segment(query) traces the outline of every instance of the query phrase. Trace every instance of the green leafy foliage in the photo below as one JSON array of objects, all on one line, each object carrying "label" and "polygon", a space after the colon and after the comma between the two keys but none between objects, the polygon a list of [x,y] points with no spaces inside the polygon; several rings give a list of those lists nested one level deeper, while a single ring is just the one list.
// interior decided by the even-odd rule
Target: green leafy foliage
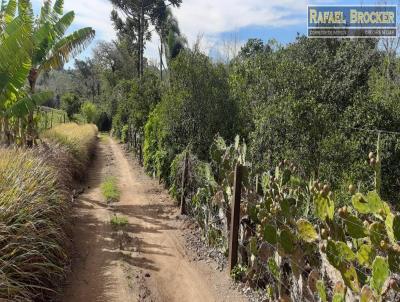
[{"label": "green leafy foliage", "polygon": [[79,53],[93,38],[95,33],[93,29],[89,28],[80,29],[65,36],[67,30],[74,20],[74,11],[63,15],[63,1],[56,1],[53,8],[50,1],[44,1],[40,15],[35,19],[30,1],[20,1],[8,1],[1,14],[0,48],[0,115],[5,142],[8,146],[12,142],[20,144],[26,144],[31,148],[38,137],[37,125],[34,116],[35,109],[42,104],[52,98],[52,93],[45,92],[36,93],[36,83],[41,72],[60,68],[73,56]]},{"label": "green leafy foliage", "polygon": [[316,285],[317,287],[318,295],[322,302],[327,302],[328,300],[327,301],[326,289],[323,281],[322,280],[318,280]]},{"label": "green leafy foliage", "polygon": [[332,219],[334,214],[334,204],[332,200],[328,197],[322,196],[321,194],[317,194],[314,199],[315,209],[315,215],[321,219],[322,220],[328,219]]},{"label": "green leafy foliage", "polygon": [[72,93],[65,93],[61,98],[61,103],[60,105],[61,109],[65,110],[67,114],[70,119],[74,116],[72,115],[79,113],[80,109],[81,109],[82,103],[78,96]]},{"label": "green leafy foliage", "polygon": [[277,238],[277,231],[275,227],[271,225],[267,224],[263,226],[265,227],[264,228],[263,239],[268,242],[272,244],[276,244],[278,239]]},{"label": "green leafy foliage", "polygon": [[171,66],[170,88],[164,93],[161,101],[151,115],[145,127],[144,158],[145,167],[149,171],[162,176],[166,179],[169,173],[169,167],[176,155],[180,153],[190,144],[191,148],[196,151],[196,155],[202,160],[208,159],[209,148],[214,138],[218,133],[226,139],[232,139],[235,132],[235,121],[236,107],[229,96],[226,70],[222,66],[212,64],[209,58],[197,51],[189,51],[185,50],[174,60]]},{"label": "green leafy foliage", "polygon": [[348,215],[345,221],[347,233],[353,238],[357,239],[366,237],[367,235],[367,231],[364,226],[362,220],[357,217],[352,215]]},{"label": "green leafy foliage", "polygon": [[357,253],[357,259],[360,265],[362,265],[366,267],[371,267],[376,255],[376,249],[374,249],[374,247],[368,244],[364,244],[362,245],[361,245]]},{"label": "green leafy foliage", "polygon": [[84,102],[81,107],[81,113],[87,123],[90,123],[95,124],[98,116],[98,111],[96,105],[91,102]]}]

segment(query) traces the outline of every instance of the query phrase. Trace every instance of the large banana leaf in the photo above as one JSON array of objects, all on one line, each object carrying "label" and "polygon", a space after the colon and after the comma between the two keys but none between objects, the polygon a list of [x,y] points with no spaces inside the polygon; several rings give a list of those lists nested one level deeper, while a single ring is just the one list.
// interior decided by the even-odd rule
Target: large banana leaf
[{"label": "large banana leaf", "polygon": [[91,41],[95,37],[95,32],[91,27],[81,29],[62,39],[54,46],[47,60],[41,65],[40,70],[48,70],[62,67],[64,63],[68,61],[71,56],[74,56],[81,52]]},{"label": "large banana leaf", "polygon": [[54,25],[54,30],[58,38],[62,38],[64,35],[66,31],[72,23],[74,21],[75,15],[74,11],[70,11],[61,17]]},{"label": "large banana leaf", "polygon": [[15,18],[5,27],[4,31],[0,33],[0,109],[5,107],[6,102],[14,98],[18,97],[20,90],[24,86],[31,67],[31,62],[30,57],[33,47],[32,38],[32,21],[29,8],[24,13]]},{"label": "large banana leaf", "polygon": [[75,15],[73,11],[67,13],[63,15],[63,10],[64,0],[56,0],[53,7],[51,7],[52,1],[47,0],[43,4],[40,16],[37,23],[37,26],[34,31],[34,39],[35,51],[32,56],[32,64],[39,72],[48,70],[54,68],[60,68],[73,56],[81,52],[94,37],[95,33],[93,29],[89,28],[84,28],[75,32],[65,38],[64,36],[67,30],[73,22]]},{"label": "large banana leaf", "polygon": [[62,15],[63,13],[64,0],[56,0],[54,5],[53,7],[53,11],[59,15]]},{"label": "large banana leaf", "polygon": [[15,16],[17,7],[17,1],[15,0],[10,0],[6,5],[4,1],[2,4],[2,17],[3,21],[2,22],[3,24],[7,24],[11,22]]}]

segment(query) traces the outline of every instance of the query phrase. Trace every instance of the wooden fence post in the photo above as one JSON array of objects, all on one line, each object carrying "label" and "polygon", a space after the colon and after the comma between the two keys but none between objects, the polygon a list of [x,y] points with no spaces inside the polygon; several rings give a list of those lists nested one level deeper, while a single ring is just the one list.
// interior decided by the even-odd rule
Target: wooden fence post
[{"label": "wooden fence post", "polygon": [[44,127],[46,131],[48,128],[48,113],[49,112],[45,111],[45,126]]},{"label": "wooden fence post", "polygon": [[142,145],[140,141],[139,146],[139,164],[142,165]]},{"label": "wooden fence post", "polygon": [[237,264],[238,258],[238,238],[240,218],[240,207],[242,184],[242,169],[243,167],[238,163],[235,168],[234,183],[234,188],[232,201],[231,208],[231,227],[230,232],[229,253],[229,257],[228,261],[229,269],[229,274]]},{"label": "wooden fence post", "polygon": [[141,135],[139,135],[138,145],[139,151],[139,163],[142,167],[143,165],[143,147],[144,149],[143,143],[143,139]]},{"label": "wooden fence post", "polygon": [[182,184],[181,188],[182,188],[181,200],[181,204],[180,208],[181,212],[181,215],[185,215],[187,213],[186,204],[186,180],[188,172],[188,162],[189,152],[187,151],[186,150],[185,155],[184,164],[182,176]]}]

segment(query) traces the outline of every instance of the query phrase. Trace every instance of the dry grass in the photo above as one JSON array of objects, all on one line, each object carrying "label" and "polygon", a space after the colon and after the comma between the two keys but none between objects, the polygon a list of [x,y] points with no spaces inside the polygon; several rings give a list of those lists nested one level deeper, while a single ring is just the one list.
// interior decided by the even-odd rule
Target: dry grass
[{"label": "dry grass", "polygon": [[60,145],[67,153],[72,155],[74,159],[70,165],[74,170],[74,177],[81,180],[84,175],[85,168],[93,155],[97,139],[98,130],[95,125],[79,125],[74,123],[70,123],[57,126],[43,133],[41,137],[45,142],[55,143]]},{"label": "dry grass", "polygon": [[66,190],[71,187],[74,175],[84,175],[80,169],[87,165],[95,147],[97,129],[92,126],[80,126],[68,123],[65,127],[59,126],[45,134],[46,143],[34,150],[24,150],[0,149],[0,301],[49,301],[56,293],[68,267],[68,239],[65,231],[68,224],[68,215],[70,206],[69,197]]}]

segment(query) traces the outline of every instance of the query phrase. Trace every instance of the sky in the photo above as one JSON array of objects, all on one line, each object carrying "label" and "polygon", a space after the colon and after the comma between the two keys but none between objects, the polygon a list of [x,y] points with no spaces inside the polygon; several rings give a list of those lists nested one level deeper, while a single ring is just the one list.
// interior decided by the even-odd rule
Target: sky
[{"label": "sky", "polygon": [[[183,0],[181,7],[172,9],[178,20],[182,32],[186,37],[190,47],[200,38],[202,50],[214,58],[221,59],[231,56],[250,38],[259,38],[265,41],[274,39],[283,44],[293,42],[298,33],[307,34],[307,5],[326,4],[342,4],[353,5],[382,3],[383,1],[371,0],[259,0]],[[65,11],[75,10],[76,18],[71,30],[89,26],[93,27],[96,31],[96,38],[91,44],[79,57],[83,58],[91,56],[92,49],[98,41],[110,41],[116,38],[110,17],[112,6],[109,0],[65,0]],[[153,40],[147,44],[145,56],[156,63],[158,59],[158,46],[159,40],[156,34],[153,34]],[[33,0],[34,9],[37,13],[43,0]],[[399,1],[384,1],[386,4],[395,4]]]}]

